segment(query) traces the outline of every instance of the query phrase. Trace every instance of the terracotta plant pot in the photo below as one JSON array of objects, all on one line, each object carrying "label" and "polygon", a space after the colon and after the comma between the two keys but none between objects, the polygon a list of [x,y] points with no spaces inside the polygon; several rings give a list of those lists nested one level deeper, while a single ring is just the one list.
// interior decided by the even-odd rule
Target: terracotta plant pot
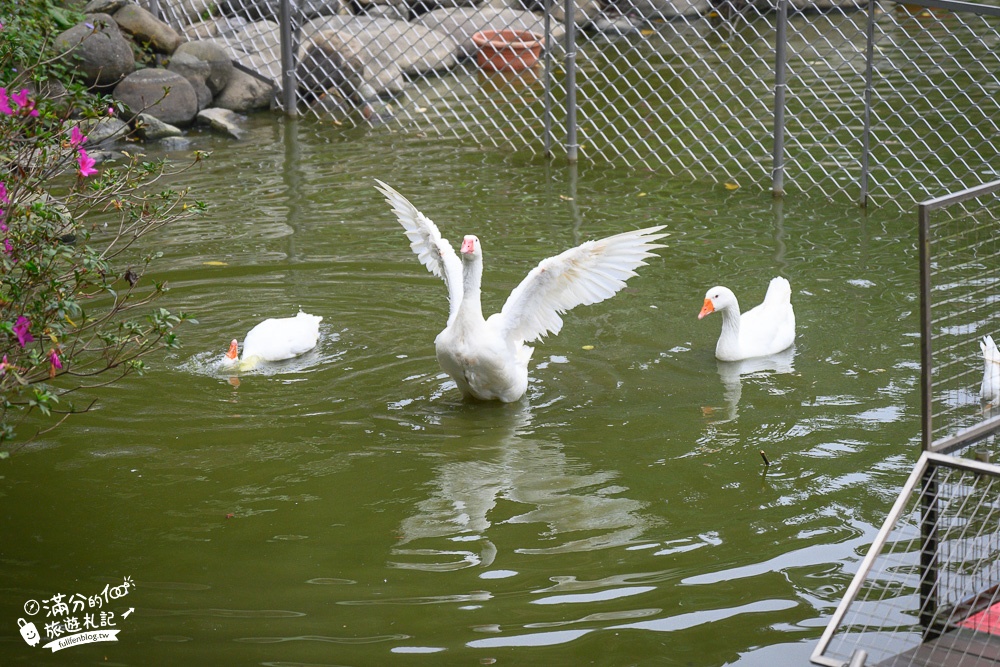
[{"label": "terracotta plant pot", "polygon": [[480,68],[487,71],[513,70],[518,71],[532,68],[537,62],[544,45],[544,37],[530,31],[506,29],[504,30],[486,30],[475,33],[472,38],[478,49],[477,61]]}]

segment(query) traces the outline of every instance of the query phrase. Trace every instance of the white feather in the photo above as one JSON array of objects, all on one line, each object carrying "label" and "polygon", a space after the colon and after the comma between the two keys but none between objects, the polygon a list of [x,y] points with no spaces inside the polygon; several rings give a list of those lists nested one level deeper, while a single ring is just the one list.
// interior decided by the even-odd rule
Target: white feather
[{"label": "white feather", "polygon": [[980,345],[984,361],[984,371],[980,395],[982,401],[995,404],[1000,403],[1000,351],[991,336],[987,335],[980,341]]},{"label": "white feather", "polygon": [[435,223],[421,213],[404,197],[393,188],[376,179],[376,189],[384,195],[411,243],[410,247],[417,255],[420,262],[434,275],[443,279],[448,290],[449,300],[449,324],[453,321],[461,303],[462,293],[461,285],[462,277],[462,264],[450,243],[443,238]]}]

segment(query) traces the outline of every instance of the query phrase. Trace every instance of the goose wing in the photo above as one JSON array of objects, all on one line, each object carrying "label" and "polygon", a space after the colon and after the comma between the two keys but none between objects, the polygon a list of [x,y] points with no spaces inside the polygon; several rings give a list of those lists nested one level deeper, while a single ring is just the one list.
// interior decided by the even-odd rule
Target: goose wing
[{"label": "goose wing", "polygon": [[425,216],[403,196],[390,186],[376,179],[376,189],[385,196],[387,202],[391,207],[410,242],[410,246],[422,264],[434,275],[443,279],[448,290],[449,302],[449,325],[454,319],[462,299],[462,264],[450,243],[444,239],[435,223]]},{"label": "goose wing", "polygon": [[562,325],[561,314],[577,306],[597,303],[611,297],[625,286],[627,280],[636,274],[635,269],[646,264],[645,259],[655,255],[651,251],[665,246],[654,242],[668,234],[660,232],[665,226],[656,226],[587,242],[540,262],[512,292],[500,312],[490,318],[506,337],[521,342],[530,342],[551,333],[558,333]]}]

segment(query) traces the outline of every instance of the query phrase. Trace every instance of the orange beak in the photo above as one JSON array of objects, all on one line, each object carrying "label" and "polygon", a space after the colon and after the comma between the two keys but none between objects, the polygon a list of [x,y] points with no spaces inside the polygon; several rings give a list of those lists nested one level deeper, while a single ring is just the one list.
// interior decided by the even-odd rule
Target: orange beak
[{"label": "orange beak", "polygon": [[238,342],[236,339],[232,339],[229,349],[225,356],[230,359],[236,359],[238,356]]},{"label": "orange beak", "polygon": [[703,307],[698,315],[698,319],[701,319],[710,314],[714,312],[715,309],[712,300],[706,297]]}]

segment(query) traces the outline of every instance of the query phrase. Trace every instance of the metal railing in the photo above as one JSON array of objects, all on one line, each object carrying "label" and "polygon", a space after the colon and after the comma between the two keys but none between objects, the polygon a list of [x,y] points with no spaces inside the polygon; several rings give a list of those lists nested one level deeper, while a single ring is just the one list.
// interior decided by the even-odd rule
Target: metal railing
[{"label": "metal railing", "polygon": [[[897,200],[907,205],[995,173],[1000,138],[1000,7],[949,0],[910,0],[905,4],[871,0],[846,0],[823,12],[807,10],[813,3],[768,0],[506,0],[511,6],[482,5],[482,0],[226,0],[199,8],[198,0],[144,0],[190,39],[215,39],[225,46],[236,61],[274,81],[281,91],[276,103],[289,112],[336,118],[338,122],[457,137],[539,153],[562,152],[571,160],[609,161],[762,188],[848,196],[863,203]],[[486,71],[477,64],[472,34],[487,28],[537,32],[546,45],[541,63],[523,70]]]},{"label": "metal railing", "polygon": [[894,658],[893,664],[955,664],[993,649],[976,634],[1000,631],[978,615],[1000,602],[1000,468],[988,462],[999,455],[1000,416],[991,396],[979,396],[984,373],[991,371],[978,342],[1000,326],[1000,198],[1000,181],[995,181],[918,204],[919,227],[923,453],[824,632],[811,658],[814,663],[831,667],[862,667]]},{"label": "metal railing", "polygon": [[987,644],[973,640],[975,633],[986,629],[986,622],[975,615],[1000,601],[1000,471],[1000,467],[978,461],[924,451],[810,658],[813,663],[830,667],[864,667],[898,656],[898,664],[977,664],[974,659],[990,649]]},{"label": "metal railing", "polygon": [[990,397],[980,397],[979,393],[985,370],[981,341],[988,335],[1000,341],[1000,184],[999,180],[959,192],[923,202],[918,205],[920,256],[921,307],[923,448],[927,450],[947,453],[962,445],[950,437],[960,430],[977,424],[997,413],[1000,405],[990,404]]}]

